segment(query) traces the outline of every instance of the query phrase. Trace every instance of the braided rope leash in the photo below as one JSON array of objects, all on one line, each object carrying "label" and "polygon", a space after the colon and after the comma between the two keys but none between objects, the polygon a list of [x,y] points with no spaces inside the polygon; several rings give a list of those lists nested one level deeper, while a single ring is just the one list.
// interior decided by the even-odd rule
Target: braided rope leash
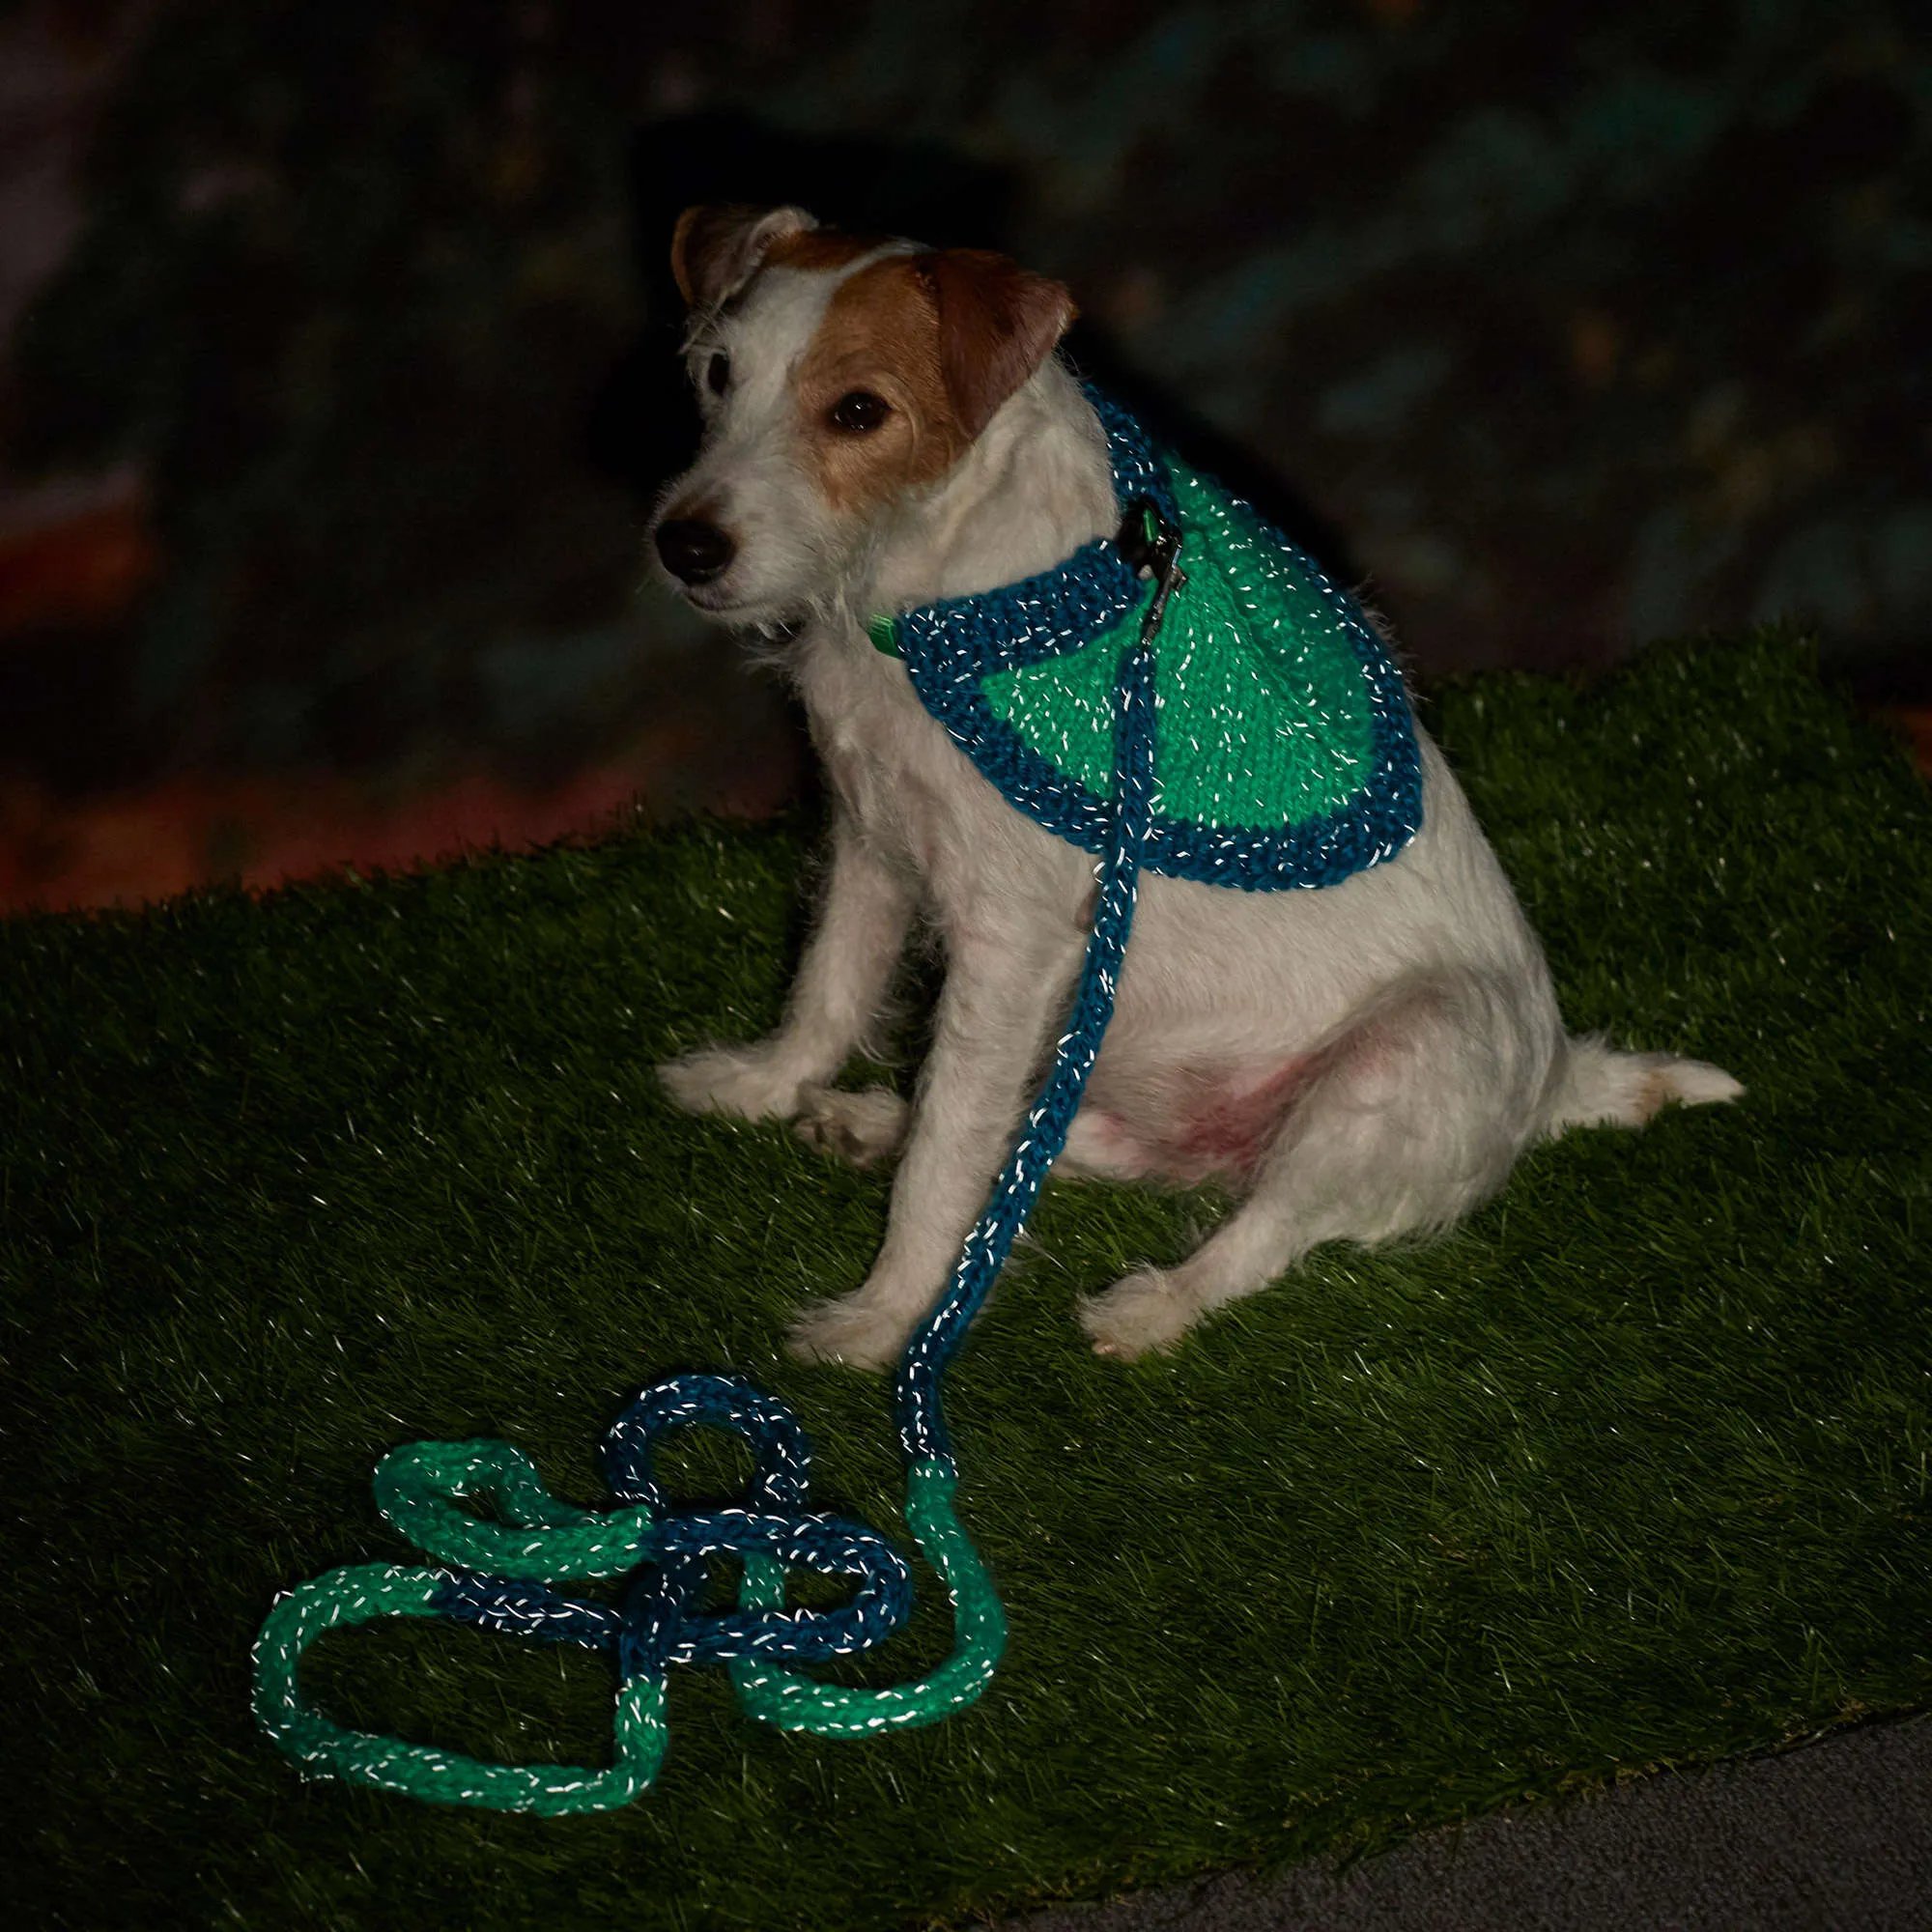
[{"label": "braided rope leash", "polygon": [[[905,1521],[952,1600],[955,1635],[950,1657],[923,1678],[876,1690],[830,1685],[786,1666],[859,1653],[891,1636],[911,1615],[909,1565],[885,1539],[865,1525],[808,1510],[810,1445],[789,1406],[737,1378],[686,1374],[645,1389],[606,1435],[600,1460],[613,1506],[586,1513],[551,1497],[526,1455],[502,1441],[419,1442],[393,1451],[376,1469],[373,1488],[381,1514],[439,1567],[366,1564],[338,1569],[286,1593],[269,1613],[254,1647],[254,1714],[279,1748],[304,1770],[436,1802],[548,1815],[614,1809],[651,1785],[667,1750],[666,1682],[670,1663],[724,1662],[746,1712],[774,1726],[836,1738],[928,1724],[977,1701],[1004,1651],[1005,1618],[997,1594],[952,1506],[957,1478],[941,1407],[944,1374],[1004,1264],[1065,1141],[1112,1013],[1152,816],[1155,720],[1152,641],[1179,573],[1179,534],[1151,497],[1131,503],[1118,544],[1129,566],[1155,579],[1136,640],[1122,653],[1115,690],[1115,807],[1078,992],[1050,1071],[941,1298],[905,1350],[894,1401],[908,1469]],[[610,1655],[619,1676],[609,1767],[490,1762],[337,1724],[304,1702],[298,1676],[301,1654],[327,1631],[392,1616],[440,1618],[533,1640],[575,1643]],[[751,1445],[755,1465],[744,1508],[671,1513],[651,1476],[652,1445],[670,1429],[701,1424],[727,1429]],[[788,1569],[854,1579],[850,1600],[831,1611],[786,1605]],[[709,1555],[735,1554],[744,1566],[737,1610],[700,1614]],[[557,1584],[632,1575],[620,1606],[560,1594]]]}]

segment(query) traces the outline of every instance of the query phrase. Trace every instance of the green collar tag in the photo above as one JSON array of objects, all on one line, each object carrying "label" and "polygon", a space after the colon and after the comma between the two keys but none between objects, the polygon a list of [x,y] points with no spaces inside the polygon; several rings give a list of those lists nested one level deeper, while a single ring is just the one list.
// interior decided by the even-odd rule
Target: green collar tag
[{"label": "green collar tag", "polygon": [[874,615],[867,620],[867,636],[876,650],[883,654],[895,657],[900,655],[896,618],[888,612]]}]

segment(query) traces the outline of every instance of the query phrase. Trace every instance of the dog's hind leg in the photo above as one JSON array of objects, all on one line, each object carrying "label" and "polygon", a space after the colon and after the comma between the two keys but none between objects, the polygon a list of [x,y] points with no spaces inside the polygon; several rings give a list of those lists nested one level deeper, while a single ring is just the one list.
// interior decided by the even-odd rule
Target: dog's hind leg
[{"label": "dog's hind leg", "polygon": [[783,1023],[774,1035],[750,1046],[703,1048],[658,1067],[660,1078],[678,1103],[689,1111],[728,1114],[750,1119],[787,1118],[799,1113],[805,1093],[833,1079],[865,1037],[882,1007],[912,921],[917,896],[910,877],[882,859],[842,810],[834,825],[831,875],[821,917],[806,948]]},{"label": "dog's hind leg", "polygon": [[1553,1005],[1496,976],[1461,970],[1413,981],[1388,994],[1318,1052],[1259,1168],[1250,1195],[1200,1249],[1175,1268],[1140,1270],[1082,1305],[1080,1319],[1099,1353],[1129,1357],[1171,1344],[1201,1316],[1264,1288],[1320,1243],[1340,1238],[1368,1243],[1445,1227],[1499,1187],[1540,1120],[1540,1104],[1561,1038]]}]

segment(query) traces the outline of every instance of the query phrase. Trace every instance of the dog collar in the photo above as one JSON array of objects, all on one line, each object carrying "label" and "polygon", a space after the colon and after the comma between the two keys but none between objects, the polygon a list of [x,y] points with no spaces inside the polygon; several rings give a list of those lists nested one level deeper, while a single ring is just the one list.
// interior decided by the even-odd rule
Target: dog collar
[{"label": "dog collar", "polygon": [[1403,676],[1358,604],[1249,505],[1155,444],[1130,413],[1091,385],[1086,392],[1105,431],[1122,531],[1086,544],[1052,570],[990,591],[871,618],[867,630],[875,647],[901,658],[921,701],[1009,802],[1065,839],[1100,854],[1113,825],[1114,693],[1122,651],[1136,638],[1151,596],[1144,519],[1179,533],[1179,570],[1155,637],[1155,809],[1142,864],[1157,873],[1258,890],[1329,885],[1395,855],[1421,825],[1421,769]]}]

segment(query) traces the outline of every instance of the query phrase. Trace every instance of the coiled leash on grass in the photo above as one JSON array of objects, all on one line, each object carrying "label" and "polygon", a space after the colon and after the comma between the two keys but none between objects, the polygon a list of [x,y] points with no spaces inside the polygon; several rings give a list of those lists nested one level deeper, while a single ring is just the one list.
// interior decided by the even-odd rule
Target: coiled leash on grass
[{"label": "coiled leash on grass", "polygon": [[[1124,513],[1119,536],[1087,545],[1053,573],[874,622],[873,642],[902,657],[920,698],[1015,806],[1098,857],[1096,904],[1074,1006],[1048,1075],[941,1298],[907,1347],[895,1385],[895,1418],[909,1471],[905,1521],[953,1605],[954,1640],[949,1659],[923,1679],[878,1690],[829,1685],[787,1667],[860,1653],[900,1629],[912,1609],[911,1570],[892,1545],[867,1526],[810,1511],[808,1441],[787,1406],[738,1379],[688,1374],[647,1388],[609,1431],[600,1456],[611,1507],[587,1513],[551,1497],[526,1455],[500,1440],[412,1444],[384,1459],[373,1482],[379,1509],[437,1566],[358,1565],[334,1571],[282,1597],[255,1644],[254,1711],[280,1749],[305,1769],[438,1802],[552,1814],[613,1808],[650,1784],[666,1752],[666,1678],[670,1663],[724,1662],[745,1710],[777,1727],[845,1738],[932,1722],[975,1701],[991,1678],[1006,1637],[1000,1601],[952,1507],[957,1475],[942,1416],[943,1375],[1003,1265],[1066,1137],[1109,1022],[1143,868],[1255,890],[1328,884],[1399,850],[1419,823],[1420,770],[1401,680],[1362,614],[1305,556],[1240,504],[1156,453],[1131,417],[1095,394]],[[435,1617],[525,1638],[578,1643],[611,1657],[618,1679],[609,1768],[491,1763],[338,1725],[304,1703],[298,1676],[300,1655],[326,1631],[387,1616]],[[655,1441],[693,1423],[731,1430],[752,1446],[755,1469],[742,1508],[668,1511],[650,1474]],[[852,1597],[831,1611],[786,1605],[787,1569],[853,1579]],[[714,1554],[736,1555],[744,1569],[736,1610],[699,1611]],[[561,1594],[561,1583],[632,1576],[619,1605]],[[1177,747],[1156,787],[1156,709],[1175,714],[1159,735]],[[1227,745],[1249,755],[1231,771]]]}]

